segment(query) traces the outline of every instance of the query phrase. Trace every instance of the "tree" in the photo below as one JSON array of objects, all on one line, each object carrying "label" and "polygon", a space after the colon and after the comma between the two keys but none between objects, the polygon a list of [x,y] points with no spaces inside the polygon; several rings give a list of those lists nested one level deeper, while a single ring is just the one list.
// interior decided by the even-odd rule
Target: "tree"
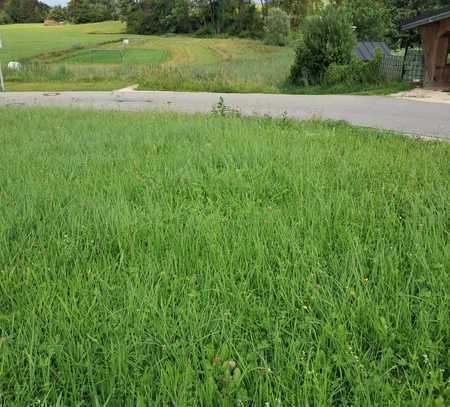
[{"label": "tree", "polygon": [[261,16],[252,0],[195,0],[191,2],[191,8],[193,15],[197,16],[200,27],[209,27],[212,32],[216,34],[226,33],[233,34],[240,34],[246,32],[255,34],[257,31],[262,32],[262,21]]},{"label": "tree", "polygon": [[35,23],[44,21],[48,12],[50,8],[49,6],[36,0],[7,0],[2,2],[3,8],[3,17],[13,23]]},{"label": "tree", "polygon": [[89,4],[89,0],[70,0],[68,6],[68,15],[71,21],[77,24],[90,22]]},{"label": "tree", "polygon": [[348,64],[351,62],[356,41],[352,26],[351,16],[344,7],[337,7],[327,6],[320,14],[313,16],[307,18],[302,25],[298,47],[296,53],[296,59],[291,71],[291,82],[297,84],[319,84],[328,67],[333,63],[338,64]]},{"label": "tree", "polygon": [[385,3],[391,17],[390,22],[390,26],[388,27],[387,38],[392,46],[401,46],[416,45],[420,44],[420,36],[418,30],[413,30],[404,32],[400,30],[400,26],[404,21],[417,15],[417,14],[449,5],[449,0],[385,0]]},{"label": "tree", "polygon": [[190,32],[192,28],[190,15],[189,2],[188,0],[175,0],[169,18],[169,24],[173,32],[178,32],[183,33]]},{"label": "tree", "polygon": [[125,17],[129,31],[138,34],[152,34],[169,32],[171,27],[171,12],[174,5],[174,0],[143,0],[142,2],[136,3],[130,7],[129,6],[127,14]]},{"label": "tree", "polygon": [[116,19],[118,15],[118,5],[116,0],[70,0],[67,7],[69,19],[76,24],[83,23],[96,22]]},{"label": "tree", "polygon": [[273,0],[265,1],[263,0],[268,10],[265,13],[266,17],[268,15],[268,11],[271,8],[279,8],[287,12],[291,19],[291,26],[295,29],[297,29],[302,19],[319,11],[320,8],[323,4],[323,0]]},{"label": "tree", "polygon": [[290,19],[288,14],[284,11],[278,8],[271,8],[268,13],[265,26],[266,40],[267,44],[283,46],[287,45],[289,37],[290,27]]},{"label": "tree", "polygon": [[352,16],[352,21],[355,28],[358,39],[365,41],[384,41],[389,26],[390,14],[384,3],[384,0],[348,0],[346,4]]},{"label": "tree", "polygon": [[53,7],[52,7],[48,15],[48,19],[53,20],[58,22],[62,22],[68,20],[68,13],[67,8],[60,6],[55,6]]},{"label": "tree", "polygon": [[12,23],[11,17],[9,15],[5,10],[0,9],[0,25],[4,24],[8,24]]},{"label": "tree", "polygon": [[220,31],[234,35],[251,36],[256,36],[262,33],[263,29],[263,22],[260,13],[259,14],[256,7],[252,0],[231,0],[222,2],[222,9],[220,10],[222,14]]},{"label": "tree", "polygon": [[121,0],[120,7],[122,19],[127,22],[128,30],[135,33],[148,34],[171,32],[187,33],[196,31],[205,34],[218,34],[225,33],[237,35],[247,34],[252,35],[262,32],[262,21],[261,16],[252,0],[151,0],[131,1]]}]

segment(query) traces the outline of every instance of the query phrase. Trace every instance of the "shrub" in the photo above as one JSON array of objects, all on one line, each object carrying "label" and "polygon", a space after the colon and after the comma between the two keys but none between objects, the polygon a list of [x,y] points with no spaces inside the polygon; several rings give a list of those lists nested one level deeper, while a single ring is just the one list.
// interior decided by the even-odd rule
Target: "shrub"
[{"label": "shrub", "polygon": [[304,22],[300,32],[299,43],[296,53],[296,59],[291,71],[291,75],[290,79],[292,83],[305,85],[314,84],[320,84],[323,75],[331,64],[345,65],[351,63],[356,40],[352,27],[351,17],[344,8],[337,8],[328,6],[321,13],[321,14],[307,18]]},{"label": "shrub", "polygon": [[47,19],[52,20],[59,22],[67,21],[68,19],[68,13],[67,8],[60,6],[54,6],[56,7],[52,7],[47,17]]},{"label": "shrub", "polygon": [[278,8],[271,8],[269,11],[265,27],[265,40],[267,44],[274,45],[283,46],[287,45],[289,37],[290,29],[290,19],[288,14],[284,11]]},{"label": "shrub", "polygon": [[383,82],[385,79],[380,70],[383,56],[381,50],[377,50],[375,58],[371,61],[365,62],[355,58],[348,64],[340,64],[332,63],[325,72],[321,81],[324,85],[349,84],[374,84]]},{"label": "shrub", "polygon": [[214,27],[211,25],[203,25],[205,26],[201,26],[195,33],[196,36],[201,37],[210,37],[214,36],[216,32]]},{"label": "shrub", "polygon": [[10,16],[9,15],[9,14],[2,10],[0,10],[0,25],[5,24],[10,24],[12,21]]}]

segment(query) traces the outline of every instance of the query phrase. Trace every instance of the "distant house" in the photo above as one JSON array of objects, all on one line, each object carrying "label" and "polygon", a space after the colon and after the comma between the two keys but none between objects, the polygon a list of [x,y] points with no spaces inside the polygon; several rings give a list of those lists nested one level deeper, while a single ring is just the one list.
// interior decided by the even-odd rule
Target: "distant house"
[{"label": "distant house", "polygon": [[421,29],[422,45],[424,53],[425,64],[424,87],[446,86],[450,86],[450,6],[443,9],[422,14],[404,23],[401,27],[404,31],[417,28]]},{"label": "distant house", "polygon": [[374,59],[376,51],[376,49],[380,49],[383,55],[387,56],[391,54],[391,50],[386,43],[382,42],[359,41],[355,47],[354,52],[358,58],[364,61],[368,61]]}]

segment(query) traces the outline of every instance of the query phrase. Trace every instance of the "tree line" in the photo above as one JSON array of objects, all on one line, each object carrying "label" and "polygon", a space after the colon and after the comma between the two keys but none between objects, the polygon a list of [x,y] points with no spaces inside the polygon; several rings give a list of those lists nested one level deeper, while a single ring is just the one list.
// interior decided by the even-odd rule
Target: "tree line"
[{"label": "tree line", "polygon": [[50,6],[37,0],[0,0],[0,24],[17,23],[22,23],[26,22],[33,23],[42,22],[48,14],[50,10]]},{"label": "tree line", "polygon": [[70,21],[74,23],[84,23],[118,19],[127,22],[128,32],[142,34],[183,33],[202,35],[219,35],[224,34],[248,37],[261,37],[265,35],[265,29],[271,10],[278,9],[287,14],[291,28],[296,32],[307,17],[317,14],[326,4],[347,10],[358,38],[362,40],[385,40],[393,46],[398,46],[403,42],[418,42],[417,33],[400,33],[399,28],[402,21],[423,11],[447,5],[449,0],[70,0],[67,7],[58,6],[51,9],[39,0],[0,0],[0,23],[37,22],[50,18],[59,21]]}]

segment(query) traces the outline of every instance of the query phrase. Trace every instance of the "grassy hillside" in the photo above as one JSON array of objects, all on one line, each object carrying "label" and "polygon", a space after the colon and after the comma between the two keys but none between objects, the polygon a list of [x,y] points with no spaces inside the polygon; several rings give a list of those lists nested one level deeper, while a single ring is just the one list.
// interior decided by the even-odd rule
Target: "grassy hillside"
[{"label": "grassy hillside", "polygon": [[102,113],[90,111],[0,108],[0,201],[0,405],[73,405],[144,406],[150,405],[257,406],[400,405],[423,406],[448,405],[449,273],[448,206],[450,163],[450,144],[417,141],[381,132],[353,128],[343,123],[233,118],[198,115]]},{"label": "grassy hillside", "polygon": [[264,45],[261,41],[231,38],[210,38],[206,39],[178,36],[168,38],[152,37],[145,43],[138,42],[135,46],[141,48],[145,46],[150,50],[164,49],[168,54],[168,59],[162,64],[141,77],[138,81],[141,89],[178,90],[237,92],[269,92],[278,93],[288,77],[294,56],[294,51],[288,47],[275,47]]},{"label": "grassy hillside", "polygon": [[[374,86],[369,88],[365,86],[324,88],[294,88],[285,85],[295,55],[292,47],[274,47],[265,45],[260,41],[232,38],[197,38],[186,36],[141,36],[124,34],[124,26],[117,22],[47,27],[37,24],[0,26],[5,46],[0,52],[0,61],[20,60],[26,63],[20,72],[6,71],[7,90],[85,90],[94,89],[111,90],[138,83],[141,90],[177,90],[227,92],[314,93],[387,93],[408,88],[405,84]],[[100,48],[107,49],[116,48],[123,49],[123,44],[119,40],[124,37],[130,38],[130,45],[124,50],[123,59],[118,53],[91,51]]]},{"label": "grassy hillside", "polygon": [[[226,91],[279,91],[287,76],[294,57],[293,49],[267,46],[258,41],[228,38],[196,38],[185,36],[158,37],[154,36],[136,36],[123,34],[124,26],[119,23],[109,22],[105,23],[73,26],[47,27],[40,25],[10,25],[0,29],[3,33],[5,48],[0,51],[0,56],[4,61],[15,60],[25,60],[33,62],[26,64],[21,72],[6,72],[8,90],[57,90],[98,88],[109,89],[137,83],[144,89],[199,90]],[[124,52],[123,65],[119,54],[110,52],[92,52],[91,48],[100,49],[123,48],[122,42],[117,40],[124,37],[130,38],[131,43]]]},{"label": "grassy hillside", "polygon": [[114,40],[118,40],[124,36],[125,26],[119,22],[105,22],[92,24],[52,26],[46,27],[42,24],[24,24],[0,25],[0,34],[3,38],[4,48],[0,50],[0,60],[4,63],[8,61],[28,59],[37,55],[58,51],[66,50],[75,47],[93,45]]}]

